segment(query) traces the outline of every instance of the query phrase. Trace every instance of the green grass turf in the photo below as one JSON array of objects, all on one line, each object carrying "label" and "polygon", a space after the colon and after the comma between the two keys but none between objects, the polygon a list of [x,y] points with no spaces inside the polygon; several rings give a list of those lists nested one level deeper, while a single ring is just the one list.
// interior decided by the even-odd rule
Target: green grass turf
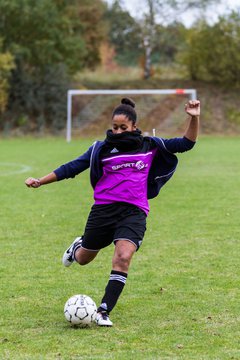
[{"label": "green grass turf", "polygon": [[[39,189],[29,189],[23,184],[26,177],[44,175],[61,164],[78,156],[91,144],[91,140],[75,140],[69,145],[62,139],[5,139],[0,141],[0,206],[1,223],[0,232],[1,250],[0,273],[1,277],[0,298],[0,359],[92,359],[112,359],[116,360],[133,359],[198,359],[240,359],[240,353],[240,292],[239,288],[240,268],[239,191],[240,187],[239,146],[239,137],[200,137],[197,146],[190,152],[179,155],[179,165],[176,174],[162,190],[159,197],[151,201],[151,210],[148,220],[148,228],[142,247],[134,257],[126,286],[120,300],[112,314],[113,328],[100,328],[94,325],[87,329],[71,328],[63,317],[63,306],[69,297],[78,293],[84,293],[92,297],[99,305],[111,268],[112,246],[102,251],[94,262],[85,267],[73,266],[67,269],[61,265],[62,254],[74,237],[82,232],[92,201],[92,195],[88,171],[74,179],[48,185]],[[26,164],[32,168],[29,172],[10,174],[11,170],[20,171],[23,167],[8,163]]]}]

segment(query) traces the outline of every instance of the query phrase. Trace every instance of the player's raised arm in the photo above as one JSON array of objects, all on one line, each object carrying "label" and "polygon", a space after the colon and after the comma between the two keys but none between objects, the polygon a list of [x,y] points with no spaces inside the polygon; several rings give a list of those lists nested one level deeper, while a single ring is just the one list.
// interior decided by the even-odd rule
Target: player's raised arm
[{"label": "player's raised arm", "polygon": [[52,172],[47,175],[40,178],[36,178],[30,177],[25,180],[25,183],[27,187],[37,188],[41,186],[42,185],[48,184],[53,182],[57,181],[57,177],[55,173],[53,172]]},{"label": "player's raised arm", "polygon": [[192,141],[196,141],[198,134],[199,128],[200,108],[200,101],[198,100],[191,100],[186,104],[185,105],[185,109],[186,113],[190,116],[190,120],[189,121],[188,126],[184,135],[187,138]]}]

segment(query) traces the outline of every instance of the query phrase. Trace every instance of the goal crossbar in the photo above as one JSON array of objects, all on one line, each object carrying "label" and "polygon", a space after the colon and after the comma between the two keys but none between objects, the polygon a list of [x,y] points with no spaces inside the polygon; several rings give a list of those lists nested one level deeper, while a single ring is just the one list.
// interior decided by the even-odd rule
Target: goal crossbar
[{"label": "goal crossbar", "polygon": [[196,89],[132,89],[128,89],[120,90],[122,89],[114,90],[107,89],[89,90],[81,90],[69,89],[67,95],[67,125],[66,138],[67,142],[71,142],[72,122],[72,97],[76,95],[168,95],[175,94],[180,95],[184,94],[188,95],[191,100],[195,100],[197,97],[197,93]]}]

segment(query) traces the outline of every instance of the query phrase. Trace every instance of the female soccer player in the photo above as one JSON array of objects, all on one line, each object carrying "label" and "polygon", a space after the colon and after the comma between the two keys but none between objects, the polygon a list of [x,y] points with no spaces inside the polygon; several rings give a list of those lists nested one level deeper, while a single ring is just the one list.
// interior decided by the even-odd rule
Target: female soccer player
[{"label": "female soccer player", "polygon": [[70,266],[74,262],[84,265],[92,261],[101,249],[113,243],[115,247],[112,262],[112,269],[108,283],[97,314],[96,323],[100,326],[112,326],[109,315],[116,304],[125,285],[131,260],[134,254],[141,246],[146,228],[146,220],[149,210],[148,200],[158,195],[161,188],[172,176],[176,168],[178,160],[174,153],[188,151],[194,146],[197,138],[199,126],[200,104],[199,100],[189,101],[185,106],[185,110],[189,117],[188,125],[183,137],[167,139],[152,137],[143,137],[136,125],[137,119],[134,102],[130,99],[124,98],[119,106],[114,109],[112,116],[112,129],[107,131],[105,140],[95,142],[82,156],[61,166],[49,174],[40,178],[29,178],[24,182],[28,187],[37,188],[43,185],[69,178],[73,178],[78,174],[90,167],[91,184],[94,190],[94,202],[87,221],[83,236],[77,237],[63,255],[62,261],[64,266]]}]

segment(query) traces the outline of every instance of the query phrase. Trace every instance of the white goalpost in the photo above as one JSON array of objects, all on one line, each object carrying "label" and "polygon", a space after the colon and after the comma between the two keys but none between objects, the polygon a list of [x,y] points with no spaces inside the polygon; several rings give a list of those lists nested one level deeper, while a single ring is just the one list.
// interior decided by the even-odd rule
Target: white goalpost
[{"label": "white goalpost", "polygon": [[[121,95],[125,96],[130,95],[180,95],[187,94],[191,100],[195,100],[197,97],[197,93],[196,89],[144,89],[138,90],[140,89],[122,90],[107,90],[103,89],[95,90],[76,90],[72,89],[68,90],[67,97],[67,118],[66,137],[66,141],[70,143],[72,136],[72,102],[73,96],[90,95]],[[153,131],[154,133],[154,128]]]}]

